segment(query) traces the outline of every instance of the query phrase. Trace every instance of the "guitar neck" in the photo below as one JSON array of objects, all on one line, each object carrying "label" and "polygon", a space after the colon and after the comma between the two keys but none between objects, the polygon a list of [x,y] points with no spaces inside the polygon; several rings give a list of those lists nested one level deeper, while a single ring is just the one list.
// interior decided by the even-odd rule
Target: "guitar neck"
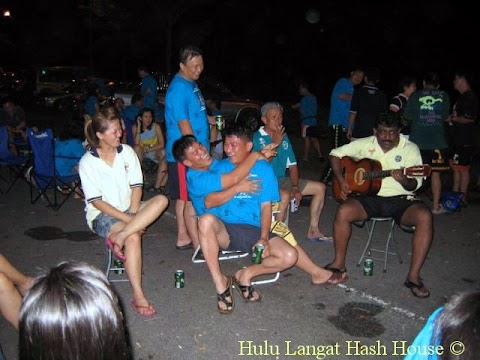
[{"label": "guitar neck", "polygon": [[367,180],[382,178],[383,178],[391,176],[391,170],[385,170],[381,171],[366,172],[363,174],[363,178]]}]

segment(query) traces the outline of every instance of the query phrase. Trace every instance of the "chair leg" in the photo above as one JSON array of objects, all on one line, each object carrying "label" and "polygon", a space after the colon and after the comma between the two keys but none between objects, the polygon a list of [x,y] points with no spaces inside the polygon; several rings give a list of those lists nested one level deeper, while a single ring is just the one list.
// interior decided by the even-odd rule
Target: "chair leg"
[{"label": "chair leg", "polygon": [[368,219],[366,223],[366,228],[368,235],[368,239],[361,256],[358,261],[357,266],[360,266],[364,258],[367,251],[370,253],[371,243],[374,231],[375,230],[376,220],[372,220],[372,223],[370,227]]},{"label": "chair leg", "polygon": [[127,282],[130,280],[128,279],[111,279],[109,274],[113,271],[120,270],[125,271],[124,267],[120,268],[112,267],[113,260],[112,262],[113,255],[111,249],[107,246],[105,245],[104,269],[105,275],[110,283],[119,282]]}]

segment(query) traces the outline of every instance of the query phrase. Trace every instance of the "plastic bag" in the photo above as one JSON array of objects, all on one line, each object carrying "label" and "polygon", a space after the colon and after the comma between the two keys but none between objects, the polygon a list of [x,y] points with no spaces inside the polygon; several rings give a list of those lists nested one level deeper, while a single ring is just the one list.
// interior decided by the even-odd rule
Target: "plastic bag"
[{"label": "plastic bag", "polygon": [[460,209],[461,203],[463,197],[463,193],[459,192],[447,191],[442,192],[442,193],[440,201],[442,205],[445,209],[449,211],[454,212]]}]

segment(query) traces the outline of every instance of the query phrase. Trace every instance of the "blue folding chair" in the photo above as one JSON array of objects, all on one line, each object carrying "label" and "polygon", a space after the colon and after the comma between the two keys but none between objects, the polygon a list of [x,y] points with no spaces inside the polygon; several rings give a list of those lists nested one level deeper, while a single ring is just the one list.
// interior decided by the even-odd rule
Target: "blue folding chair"
[{"label": "blue folding chair", "polygon": [[10,191],[10,189],[14,186],[18,179],[25,180],[23,176],[29,162],[29,157],[22,155],[15,155],[10,151],[9,146],[9,139],[8,128],[5,126],[0,126],[0,168],[7,169],[9,174],[4,176],[1,172],[0,175],[0,180],[7,184],[7,188],[4,190],[0,187],[0,194],[4,194]]},{"label": "blue folding chair", "polygon": [[79,191],[80,181],[80,177],[78,174],[67,176],[60,176],[55,167],[55,140],[53,134],[52,129],[48,129],[36,132],[30,129],[27,132],[30,145],[33,155],[33,170],[31,176],[30,189],[31,203],[33,204],[41,198],[47,202],[49,207],[55,210],[59,210],[62,205],[66,202],[72,193],[82,193]]}]

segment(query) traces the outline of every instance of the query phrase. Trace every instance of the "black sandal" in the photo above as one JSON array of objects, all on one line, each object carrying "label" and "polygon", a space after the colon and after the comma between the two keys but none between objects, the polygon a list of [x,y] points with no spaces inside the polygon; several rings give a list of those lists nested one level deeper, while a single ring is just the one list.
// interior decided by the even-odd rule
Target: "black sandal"
[{"label": "black sandal", "polygon": [[[253,292],[256,291],[253,287],[252,285],[240,285],[240,284],[236,278],[233,278],[233,282],[235,286],[235,287],[239,292],[242,297],[243,301],[248,303],[259,302],[261,301],[261,297],[259,293],[257,291],[258,297],[259,298],[254,298]],[[247,294],[245,297],[245,292],[247,292]]]},{"label": "black sandal", "polygon": [[[232,287],[232,277],[228,275],[227,280],[227,287],[225,291],[221,294],[217,294],[217,310],[218,310],[220,314],[231,314],[233,311],[235,306],[234,299],[234,298],[231,291]],[[222,302],[226,307],[226,309],[222,309],[218,303],[218,302]],[[227,301],[227,297],[231,297],[231,301]]]},{"label": "black sandal", "polygon": [[345,268],[343,271],[337,268],[335,268],[331,267],[331,263],[330,263],[325,266],[324,265],[324,269],[330,271],[334,274],[336,274],[341,275],[341,276],[343,280],[337,282],[337,279],[333,278],[331,283],[328,281],[331,279],[327,280],[327,283],[332,284],[332,281],[334,285],[341,283],[346,282],[349,278],[346,267]]},{"label": "black sandal", "polygon": [[[407,279],[404,283],[404,286],[410,289],[411,292],[415,297],[420,298],[427,298],[430,296],[430,292],[424,285],[422,281],[418,284],[412,282]],[[414,291],[416,289],[421,290],[423,287],[427,293],[424,295],[420,295]]]}]

